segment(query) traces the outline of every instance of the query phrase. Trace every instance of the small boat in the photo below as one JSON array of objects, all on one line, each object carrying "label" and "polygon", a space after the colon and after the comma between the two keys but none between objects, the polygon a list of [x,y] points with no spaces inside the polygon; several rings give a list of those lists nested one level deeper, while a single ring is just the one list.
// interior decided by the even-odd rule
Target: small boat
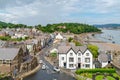
[{"label": "small boat", "polygon": [[115,41],[112,41],[113,44],[115,44]]}]

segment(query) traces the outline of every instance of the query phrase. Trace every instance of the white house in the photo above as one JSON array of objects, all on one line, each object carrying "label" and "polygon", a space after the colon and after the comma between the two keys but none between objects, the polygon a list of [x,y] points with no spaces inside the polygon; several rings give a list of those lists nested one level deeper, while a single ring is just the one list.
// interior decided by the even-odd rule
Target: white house
[{"label": "white house", "polygon": [[111,56],[112,58],[111,54],[107,54],[104,52],[100,52],[98,56],[98,61],[100,62],[102,66],[101,65],[102,68],[107,66],[109,62],[110,64],[111,61]]},{"label": "white house", "polygon": [[79,68],[84,69],[88,69],[91,68],[89,69],[93,68],[93,56],[91,52],[90,52],[86,46],[71,46],[73,47],[69,46],[60,46],[58,47],[59,61],[59,67],[63,67],[69,69],[74,69]]},{"label": "white house", "polygon": [[56,35],[55,39],[62,40],[63,40],[63,35],[62,37],[60,33],[57,34],[59,35]]}]

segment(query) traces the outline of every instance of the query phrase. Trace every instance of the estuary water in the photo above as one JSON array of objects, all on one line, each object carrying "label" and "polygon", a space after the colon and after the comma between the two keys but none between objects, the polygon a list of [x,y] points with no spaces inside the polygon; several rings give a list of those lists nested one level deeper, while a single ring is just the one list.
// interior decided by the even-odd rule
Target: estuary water
[{"label": "estuary water", "polygon": [[96,38],[103,41],[117,44],[120,44],[120,29],[116,30],[117,29],[110,30],[112,29],[102,29],[102,33],[100,34],[96,34],[95,37]]}]

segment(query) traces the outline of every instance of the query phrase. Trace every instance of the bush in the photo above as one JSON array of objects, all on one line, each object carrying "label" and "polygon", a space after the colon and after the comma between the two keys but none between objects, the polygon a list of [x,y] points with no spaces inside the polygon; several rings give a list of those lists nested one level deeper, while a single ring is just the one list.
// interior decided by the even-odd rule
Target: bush
[{"label": "bush", "polygon": [[69,37],[68,42],[71,42],[73,39],[74,38]]},{"label": "bush", "polygon": [[49,54],[51,55],[49,56],[53,57],[57,57],[57,53],[54,52]]},{"label": "bush", "polygon": [[90,45],[92,44],[88,45],[88,49],[92,52],[94,58],[97,58],[98,56],[98,50],[99,48],[95,45]]},{"label": "bush", "polygon": [[75,40],[75,45],[78,46],[82,46],[82,44],[80,42],[76,41]]},{"label": "bush", "polygon": [[76,74],[87,73],[98,73],[96,72],[105,73],[115,73],[116,72],[115,69],[110,69],[103,68],[99,69],[78,69],[76,72]]}]

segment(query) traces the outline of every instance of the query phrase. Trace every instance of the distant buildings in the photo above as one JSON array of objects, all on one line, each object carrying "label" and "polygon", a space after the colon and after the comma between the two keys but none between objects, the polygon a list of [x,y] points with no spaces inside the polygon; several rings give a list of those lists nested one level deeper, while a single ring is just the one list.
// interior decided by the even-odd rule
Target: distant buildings
[{"label": "distant buildings", "polygon": [[[35,56],[37,53],[38,52],[47,45],[48,45],[48,44],[52,39],[53,38],[52,35],[48,34],[44,34],[36,29],[34,27],[33,29],[27,28],[20,28],[14,29],[16,28],[9,29],[10,28],[6,29],[2,29],[0,32],[0,36],[5,37],[5,36],[9,36],[11,39],[12,40],[8,40],[4,41],[0,40],[0,73],[10,73],[14,76],[16,76],[16,75],[24,73],[33,69],[37,66],[38,66],[38,61],[36,56]],[[14,41],[14,38],[18,39],[20,38],[24,39],[25,37],[29,37],[29,38],[24,40],[18,41]]]}]

